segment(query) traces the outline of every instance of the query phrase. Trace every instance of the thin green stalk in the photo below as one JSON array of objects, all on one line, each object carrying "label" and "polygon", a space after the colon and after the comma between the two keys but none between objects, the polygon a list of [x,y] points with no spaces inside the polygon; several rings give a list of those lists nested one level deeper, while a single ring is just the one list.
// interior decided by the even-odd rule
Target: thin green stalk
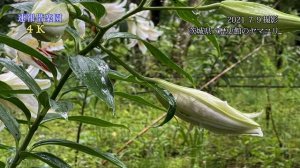
[{"label": "thin green stalk", "polygon": [[45,115],[49,109],[50,108],[44,108],[38,116],[36,120],[34,122],[25,138],[22,144],[18,150],[17,149],[16,154],[14,158],[10,164],[9,167],[11,168],[15,168],[21,162],[20,155],[21,152],[26,150],[26,149],[32,138],[35,132],[38,128],[40,123],[43,119]]},{"label": "thin green stalk", "polygon": [[203,6],[189,7],[143,7],[143,10],[196,10],[205,11],[209,10],[218,9],[220,5],[220,3],[216,3],[212,4]]},{"label": "thin green stalk", "polygon": [[[85,108],[87,104],[87,100],[88,90],[87,88],[84,94],[84,97],[82,101],[82,105],[80,115],[83,116],[84,116]],[[82,124],[84,123],[80,122],[78,126],[76,140],[77,144],[78,143],[80,142],[81,133],[82,129]],[[74,165],[77,167],[78,153],[80,151],[76,150],[75,153]]]}]

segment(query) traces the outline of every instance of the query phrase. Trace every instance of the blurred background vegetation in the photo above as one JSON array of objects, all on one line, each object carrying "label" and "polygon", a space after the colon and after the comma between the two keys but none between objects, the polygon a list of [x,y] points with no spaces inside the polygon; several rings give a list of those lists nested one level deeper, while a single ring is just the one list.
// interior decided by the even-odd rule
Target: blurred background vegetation
[{"label": "blurred background vegetation", "polygon": [[[179,65],[192,75],[198,89],[228,67],[235,64],[259,47],[259,50],[237,65],[220,78],[203,89],[224,100],[242,112],[262,112],[261,116],[256,120],[262,127],[264,134],[262,138],[246,136],[222,135],[213,133],[197,127],[191,128],[189,124],[175,118],[164,126],[156,128],[151,128],[141,136],[134,138],[141,131],[164,113],[162,112],[116,96],[116,113],[114,117],[111,110],[106,105],[84,89],[66,94],[61,98],[71,100],[76,108],[68,115],[77,115],[82,114],[99,118],[116,123],[128,126],[129,130],[120,128],[101,128],[82,124],[79,142],[110,152],[115,152],[129,140],[133,138],[133,143],[120,152],[119,156],[129,167],[146,168],[183,168],[190,167],[194,168],[239,167],[281,167],[300,168],[300,162],[300,58],[300,39],[298,33],[288,33],[264,36],[257,34],[249,36],[217,36],[223,54],[219,55],[211,43],[203,36],[189,36],[188,29],[191,25],[179,19],[174,11],[162,11],[159,18],[157,13],[153,14],[153,19],[164,33],[155,44],[166,53]],[[145,76],[162,78],[169,81],[186,86],[191,86],[188,82],[176,73],[157,62],[150,54],[142,55],[137,48],[129,50],[118,41],[113,41],[111,45],[121,58]],[[41,128],[38,132],[35,140],[55,138],[66,139],[74,141],[78,140],[78,124],[62,120],[46,123],[46,128]],[[75,167],[104,167],[101,160],[60,147],[42,147],[64,159]],[[115,91],[120,91],[139,96],[159,105],[148,89],[135,84],[119,81],[114,81]],[[266,4],[287,13],[298,14],[300,7],[298,0],[261,0],[256,2]],[[214,27],[227,25],[226,19],[216,11],[199,12],[198,16],[200,21]],[[55,61],[62,73],[67,69],[66,55],[73,55],[73,44],[70,40],[65,43],[66,50],[58,55]],[[1,18],[0,30],[5,33],[9,30],[8,26],[14,15]],[[0,144],[12,145],[13,142],[7,131],[1,131],[0,136]],[[27,160],[20,167],[46,167],[41,162]],[[82,84],[76,82],[74,74],[68,82],[64,91]],[[0,160],[3,161],[12,154],[0,148]],[[126,73],[123,69],[110,61],[111,68]],[[198,0],[190,0],[186,3],[192,5],[199,4]],[[220,2],[215,0],[206,0],[205,4]],[[0,6],[13,1],[0,1]],[[23,132],[26,132],[26,126],[22,126]],[[170,0],[163,4],[170,5]],[[114,167],[108,163],[106,167]],[[260,45],[264,39],[264,46]]]}]

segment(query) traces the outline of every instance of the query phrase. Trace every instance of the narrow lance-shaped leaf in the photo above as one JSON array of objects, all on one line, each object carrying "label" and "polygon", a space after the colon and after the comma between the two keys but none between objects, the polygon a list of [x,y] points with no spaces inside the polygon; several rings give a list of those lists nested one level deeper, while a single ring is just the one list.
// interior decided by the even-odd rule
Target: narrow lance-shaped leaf
[{"label": "narrow lance-shaped leaf", "polygon": [[36,148],[40,146],[49,145],[58,145],[68,147],[85,153],[90,155],[95,156],[100,158],[105,159],[118,166],[124,168],[127,166],[123,163],[116,157],[113,154],[100,151],[87,146],[76,143],[71,141],[66,140],[54,139],[50,139],[52,140],[47,140],[38,142],[34,144],[32,148]]},{"label": "narrow lance-shaped leaf", "polygon": [[131,100],[144,105],[149,106],[163,111],[165,110],[161,108],[157,106],[156,106],[142,98],[138,96],[132,95],[126,93],[120,92],[115,92],[115,95],[118,96]]},{"label": "narrow lance-shaped leaf", "polygon": [[[177,13],[180,18],[185,21],[191,23],[195,26],[199,28],[200,26],[201,28],[201,23],[199,21],[197,17],[192,11],[188,10],[176,10]],[[212,35],[205,35],[214,46],[216,49],[220,57],[221,53],[221,50],[219,44],[215,35],[211,34]],[[174,0],[174,2],[175,6],[182,7],[186,6],[186,5],[178,0]],[[205,26],[208,27],[207,23]]]},{"label": "narrow lance-shaped leaf", "polygon": [[72,6],[75,11],[77,16],[83,15],[82,14],[81,9],[77,6],[73,4],[77,3],[80,3],[82,1],[76,0],[58,0],[58,2],[63,2]]},{"label": "narrow lance-shaped leaf", "polygon": [[10,96],[14,95],[15,94],[33,94],[33,92],[32,91],[28,89],[24,89],[12,90],[12,89],[9,85],[4,82],[0,81],[0,95],[9,97]]},{"label": "narrow lance-shaped leaf", "polygon": [[166,117],[162,123],[158,126],[161,126],[168,122],[174,117],[176,110],[176,103],[175,99],[171,93],[166,90],[163,89],[157,86],[158,85],[150,84],[152,85],[148,85],[153,88],[155,92],[155,94],[159,101],[161,101],[164,106],[167,107],[168,107],[168,109]]},{"label": "narrow lance-shaped leaf", "polygon": [[[34,122],[32,121],[29,122],[25,120],[17,119],[15,120],[20,124],[26,125],[30,124],[30,126],[34,124]],[[50,130],[49,128],[43,125],[39,126],[45,128],[46,128]]]},{"label": "narrow lance-shaped leaf", "polygon": [[128,82],[139,83],[141,82],[137,80],[135,76],[131,75],[126,75],[114,70],[110,70],[109,73],[109,78],[112,79],[120,80]]},{"label": "narrow lance-shaped leaf", "polygon": [[[0,82],[0,95],[6,96],[10,96],[11,94],[10,95],[9,91],[12,90],[10,86],[7,84],[1,81]],[[4,91],[8,91],[9,92],[4,92]]]},{"label": "narrow lance-shaped leaf", "polygon": [[77,87],[72,87],[69,89],[68,89],[60,94],[59,100],[60,99],[65,95],[71,92],[78,92],[79,94],[80,90],[88,88],[85,86],[75,86]]},{"label": "narrow lance-shaped leaf", "polygon": [[[87,124],[93,125],[101,127],[119,127],[129,129],[125,126],[120,124],[116,124],[100,119],[88,116],[69,116],[68,119],[68,121],[72,121],[81,122]],[[62,116],[56,113],[48,113],[45,117],[41,123],[42,124],[43,124],[50,121],[58,119],[65,119]]]},{"label": "narrow lance-shaped leaf", "polygon": [[0,89],[0,94],[3,95],[18,94],[32,94],[34,93],[30,90],[23,89],[15,90]]},{"label": "narrow lance-shaped leaf", "polygon": [[4,65],[8,70],[12,72],[22,80],[34,93],[37,97],[40,94],[41,90],[37,83],[35,81],[28,73],[28,72],[21,67],[17,65],[12,61],[10,59],[0,58],[0,64]]},{"label": "narrow lance-shaped leaf", "polygon": [[31,113],[23,102],[18,99],[19,98],[13,97],[5,97],[0,95],[0,99],[4,99],[4,100],[8,101],[13,104],[21,110],[22,110],[26,117],[27,121],[30,121],[31,117]]},{"label": "narrow lance-shaped leaf", "polygon": [[53,168],[71,168],[71,166],[63,160],[60,158],[50,153],[46,152],[36,152],[32,153],[28,152],[21,152],[20,156],[23,158],[27,158],[31,159],[34,158],[42,161],[47,164]]},{"label": "narrow lance-shaped leaf", "polygon": [[111,83],[108,77],[109,68],[105,61],[98,57],[90,58],[79,55],[74,57],[69,57],[69,64],[71,68],[77,77],[79,79],[98,97],[102,100],[106,102],[113,110],[114,112],[114,103],[113,88]]},{"label": "narrow lance-shaped leaf", "polygon": [[49,96],[47,92],[48,91],[42,91],[38,96],[38,100],[40,104],[41,104],[46,108],[50,108],[49,100],[50,100]]},{"label": "narrow lance-shaped leaf", "polygon": [[7,12],[12,8],[13,8],[23,11],[30,12],[34,4],[34,2],[21,2],[23,3],[18,3],[5,5],[3,6],[0,12],[0,19],[4,16],[6,12]]},{"label": "narrow lance-shaped leaf", "polygon": [[44,123],[58,119],[64,119],[64,120],[66,119],[62,117],[61,114],[55,113],[47,113],[41,122],[40,125],[44,124]]},{"label": "narrow lance-shaped leaf", "polygon": [[130,33],[120,32],[115,32],[113,33],[108,33],[108,34],[104,36],[104,40],[108,40],[116,38],[127,38],[136,39],[142,41],[146,47],[154,57],[160,61],[160,62],[173,69],[177,72],[183,75],[191,81],[191,83],[193,83],[193,79],[192,79],[191,75],[186,72],[169,58],[169,57],[157,48],[150,43],[146,41],[141,39],[137,36]]},{"label": "narrow lance-shaped leaf", "polygon": [[99,19],[105,14],[105,10],[104,6],[100,3],[96,1],[85,2],[81,1],[80,3],[93,14],[94,14],[95,18],[96,18],[96,22],[99,22]]},{"label": "narrow lance-shaped leaf", "polygon": [[1,144],[0,145],[0,149],[14,151],[16,149],[13,147]]},{"label": "narrow lance-shaped leaf", "polygon": [[79,33],[75,30],[69,26],[66,28],[66,32],[70,35],[71,35],[74,40],[75,44],[75,47],[76,51],[79,51],[80,47],[81,39]]},{"label": "narrow lance-shaped leaf", "polygon": [[49,69],[52,73],[55,79],[56,79],[57,75],[57,72],[55,67],[53,63],[39,52],[38,51],[23,43],[17,40],[11,38],[5,35],[0,33],[0,43],[2,43],[9,46],[10,47],[14,48],[22,52],[32,56],[36,58],[45,64]]},{"label": "narrow lance-shaped leaf", "polygon": [[0,104],[0,119],[4,124],[8,130],[12,135],[16,141],[17,145],[19,141],[21,137],[21,136],[18,126],[18,124],[14,117]]},{"label": "narrow lance-shaped leaf", "polygon": [[99,20],[105,13],[106,12],[104,6],[96,0],[59,0],[65,2],[72,5],[74,8],[77,14],[77,15],[81,15],[81,10],[76,6],[72,4],[78,3],[81,3],[85,8],[95,16],[96,20],[96,22],[99,22]]},{"label": "narrow lance-shaped leaf", "polygon": [[175,63],[165,54],[157,48],[148,42],[147,41],[143,41],[144,44],[147,48],[152,54],[155,58],[169,67],[173,69],[181,74],[182,74],[187,78],[188,78],[193,85],[193,77],[192,79],[191,75],[186,72],[180,67]]},{"label": "narrow lance-shaped leaf", "polygon": [[120,124],[116,124],[100,119],[92,117],[86,116],[71,116],[67,119],[70,121],[74,121],[81,122],[87,124],[89,124],[102,127],[119,127],[129,129],[125,126]]}]

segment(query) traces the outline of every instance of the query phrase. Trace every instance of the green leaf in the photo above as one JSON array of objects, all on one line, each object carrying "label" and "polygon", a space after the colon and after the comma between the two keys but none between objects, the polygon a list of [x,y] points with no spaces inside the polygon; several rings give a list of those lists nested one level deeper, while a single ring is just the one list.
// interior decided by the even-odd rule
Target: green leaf
[{"label": "green leaf", "polygon": [[0,119],[4,124],[8,130],[12,135],[14,138],[16,142],[17,145],[19,141],[21,137],[21,136],[18,126],[18,124],[14,117],[11,115],[10,114],[2,105],[1,103],[0,106]]},{"label": "green leaf", "polygon": [[152,107],[160,110],[165,111],[165,110],[157,106],[156,106],[142,98],[138,96],[132,95],[126,94],[128,93],[118,92],[114,92],[115,95],[118,96],[134,101],[144,105]]},{"label": "green leaf", "polygon": [[61,114],[55,113],[47,113],[43,119],[40,124],[41,125],[47,122],[58,119],[66,119],[62,117]]},{"label": "green leaf", "polygon": [[116,38],[126,38],[137,39],[143,42],[152,55],[162,63],[173,69],[179,73],[183,75],[190,80],[193,85],[193,80],[191,76],[191,75],[186,72],[169,58],[169,57],[157,48],[150,43],[146,41],[141,39],[137,36],[130,33],[122,32],[112,32],[114,33],[109,33],[103,37],[104,40],[108,40]]},{"label": "green leaf", "polygon": [[7,11],[10,11],[8,10],[12,7],[9,5],[4,5],[1,10],[0,13],[0,19],[4,16]]},{"label": "green leaf", "polygon": [[58,2],[63,2],[67,4],[69,4],[73,7],[75,11],[77,16],[83,15],[82,14],[81,9],[77,6],[73,4],[78,3],[80,3],[80,0],[58,0]]},{"label": "green leaf", "polygon": [[[187,22],[191,23],[196,26],[199,27],[201,27],[201,23],[199,21],[197,17],[192,11],[188,10],[176,10],[177,15],[183,20]],[[175,6],[180,7],[186,6],[185,4],[177,0],[174,0],[174,2]]]},{"label": "green leaf", "polygon": [[[221,56],[221,50],[219,45],[219,41],[218,43],[216,36],[213,34],[211,35],[206,35],[206,36],[209,40],[214,46],[217,50],[219,56]],[[204,25],[207,27],[208,27],[208,25]]]},{"label": "green leaf", "polygon": [[22,11],[31,12],[32,9],[34,5],[34,2],[24,2],[20,3],[10,4],[10,6],[14,8]]},{"label": "green leaf", "polygon": [[36,82],[24,68],[21,67],[17,65],[12,61],[10,59],[0,58],[0,64],[3,64],[8,70],[12,72],[22,80],[33,92],[37,97],[41,92],[41,90],[40,88]]},{"label": "green leaf", "polygon": [[144,44],[147,48],[152,54],[153,56],[161,62],[168,66],[169,67],[173,69],[179,73],[182,74],[189,79],[192,84],[194,83],[192,78],[191,75],[186,72],[175,63],[166,55],[157,48],[149,43],[145,41],[143,41]]},{"label": "green leaf", "polygon": [[[191,23],[197,27],[201,27],[201,24],[198,19],[196,15],[190,10],[176,10],[177,13],[180,18],[185,21]],[[206,36],[212,44],[213,44],[217,51],[219,56],[221,56],[221,52],[219,44],[215,35],[211,34],[213,35],[206,35]],[[174,0],[174,2],[175,6],[179,7],[183,7],[188,6],[178,0]],[[208,27],[208,25],[204,25],[207,27]]]},{"label": "green leaf", "polygon": [[100,119],[92,117],[86,116],[72,116],[68,117],[69,122],[70,121],[74,121],[81,122],[87,124],[103,127],[119,127],[129,129],[125,126],[120,124],[116,124]]},{"label": "green leaf", "polygon": [[110,70],[109,73],[109,78],[112,79],[120,80],[128,82],[136,83],[140,83],[140,81],[138,81],[136,77],[132,75],[126,75],[114,70]]},{"label": "green leaf", "polygon": [[[33,121],[27,122],[29,121],[18,119],[15,120],[20,124],[28,125],[28,124],[32,125],[35,123]],[[46,128],[49,129],[48,127],[41,125],[40,127]]]},{"label": "green leaf", "polygon": [[4,82],[0,81],[0,95],[9,97],[10,96],[14,95],[15,94],[32,94],[34,93],[30,90],[24,89],[12,90],[12,89],[9,85]]},{"label": "green leaf", "polygon": [[32,148],[36,148],[40,146],[49,145],[58,145],[63,146],[77,150],[93,156],[99,157],[100,158],[105,159],[118,166],[124,168],[127,166],[123,163],[116,157],[113,154],[100,151],[87,146],[83,145],[70,141],[66,140],[55,139],[52,139],[48,140],[40,141],[34,144]]},{"label": "green leaf", "polygon": [[28,159],[34,158],[40,160],[44,162],[50,166],[54,168],[71,168],[71,166],[63,160],[60,158],[50,153],[44,152],[36,152],[32,153],[28,152],[21,152],[20,154],[22,158],[30,158]]},{"label": "green leaf", "polygon": [[49,99],[50,101],[48,93],[46,91],[42,91],[38,96],[38,100],[40,104],[42,104],[45,108],[49,108],[49,106],[50,108]]},{"label": "green leaf", "polygon": [[39,52],[38,51],[23,43],[17,40],[11,38],[5,35],[0,33],[0,43],[6,44],[8,46],[16,49],[24,53],[36,58],[45,64],[49,69],[52,73],[55,79],[56,79],[57,75],[57,72],[54,64],[48,59]]},{"label": "green leaf", "polygon": [[5,88],[5,90],[1,88],[0,90],[0,94],[5,96],[9,95],[18,94],[32,94],[34,93],[30,90],[21,89],[19,90],[6,90]]},{"label": "green leaf", "polygon": [[67,117],[68,119],[68,112],[72,110],[73,108],[73,104],[71,102],[63,101],[58,101],[50,100],[50,102],[51,108],[55,110],[55,112],[59,113],[61,116],[62,117],[66,119]]},{"label": "green leaf", "polygon": [[75,92],[80,92],[81,89],[87,89],[86,86],[75,86],[77,87],[72,87],[69,89],[68,89],[62,93],[60,95],[59,99],[60,99],[65,95],[69,93],[74,91]]},{"label": "green leaf", "polygon": [[13,147],[1,144],[0,145],[0,149],[11,151],[14,151],[16,149]]},{"label": "green leaf", "polygon": [[110,107],[114,110],[114,103],[113,88],[111,83],[108,77],[109,68],[105,61],[104,61],[99,57],[95,57],[91,58],[78,55],[79,56],[73,57],[69,57],[69,63],[70,67],[73,71],[77,77],[79,79],[86,85],[88,89],[92,91],[96,96],[107,103],[109,107]]},{"label": "green leaf", "polygon": [[5,5],[3,6],[0,12],[0,20],[5,14],[11,7],[22,11],[31,12],[32,8],[34,4],[34,2],[21,2],[23,3],[18,3]]},{"label": "green leaf", "polygon": [[105,14],[105,10],[104,6],[100,3],[96,1],[86,2],[81,1],[80,3],[89,11],[94,14],[95,18],[96,18],[96,22],[99,22],[99,19]]},{"label": "green leaf", "polygon": [[4,162],[0,161],[0,168],[5,168],[5,166],[6,166]]},{"label": "green leaf", "polygon": [[10,91],[12,90],[10,86],[4,82],[0,81],[0,95],[9,96],[11,95]]},{"label": "green leaf", "polygon": [[66,28],[67,33],[72,36],[72,39],[73,37],[75,43],[75,47],[76,51],[79,51],[80,47],[81,39],[79,33],[74,29],[69,26]]},{"label": "green leaf", "polygon": [[26,117],[27,121],[30,121],[31,117],[31,113],[23,102],[18,99],[19,98],[13,97],[5,97],[0,95],[0,99],[3,99],[10,102],[16,106],[21,110],[22,110]]},{"label": "green leaf", "polygon": [[[68,119],[68,121],[72,121],[81,122],[87,124],[93,125],[101,127],[119,127],[128,129],[129,128],[125,126],[120,124],[116,124],[100,119],[92,117],[86,116],[69,116]],[[54,113],[48,113],[44,118],[41,124],[43,124],[50,121],[58,119],[64,119],[61,115]]]},{"label": "green leaf", "polygon": [[29,121],[29,122],[25,120],[17,119],[15,120],[20,124],[28,124],[32,125],[34,122],[33,121]]},{"label": "green leaf", "polygon": [[163,89],[157,86],[158,85],[150,84],[152,85],[148,85],[153,88],[156,93],[156,96],[163,105],[167,107],[168,106],[169,106],[168,109],[166,118],[164,120],[159,126],[161,126],[168,122],[174,117],[176,110],[176,102],[172,94],[166,90]]}]

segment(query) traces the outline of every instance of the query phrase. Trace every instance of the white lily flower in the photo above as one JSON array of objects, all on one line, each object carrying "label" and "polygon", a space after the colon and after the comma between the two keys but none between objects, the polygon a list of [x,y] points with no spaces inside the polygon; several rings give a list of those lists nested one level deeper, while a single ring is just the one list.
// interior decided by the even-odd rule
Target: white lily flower
[{"label": "white lily flower", "polygon": [[32,9],[32,14],[61,14],[61,17],[53,19],[52,21],[48,21],[42,22],[44,26],[42,28],[45,33],[37,33],[39,29],[38,26],[42,23],[38,22],[34,22],[27,24],[32,26],[33,31],[32,32],[32,36],[42,41],[51,42],[57,42],[61,37],[64,33],[65,30],[68,25],[69,19],[69,15],[67,7],[68,6],[64,3],[57,3],[53,2],[50,0],[37,0]]},{"label": "white lily flower", "polygon": [[86,28],[85,27],[85,22],[81,20],[77,19],[75,19],[74,22],[74,26],[80,37],[83,38],[85,35]]},{"label": "white lily flower", "polygon": [[[29,34],[28,34],[24,25],[25,24],[23,24],[15,28],[10,32],[7,35],[14,39],[18,40],[23,43],[37,50],[50,60],[52,60],[52,58],[55,54],[53,52],[59,51],[64,49],[63,42],[61,39],[57,42],[56,43],[48,42],[41,42],[41,47],[39,47],[39,42]],[[39,60],[29,55],[10,47],[5,45],[4,50],[8,57],[9,57],[16,60],[15,61],[19,64],[23,63],[31,65],[36,67],[44,71],[48,76],[52,77],[52,75],[49,71],[48,67],[43,63]],[[56,78],[60,79],[60,74],[58,71],[58,77]]]},{"label": "white lily flower", "polygon": [[[139,36],[141,39],[146,40],[156,41],[157,40],[159,36],[161,36],[163,32],[158,30],[154,25],[154,24],[150,19],[150,11],[142,11],[128,18],[127,22],[128,24],[128,31],[133,34]],[[135,39],[130,39],[130,43],[128,45],[129,48],[133,48],[137,43],[140,50],[141,50],[143,54],[146,53],[147,49],[143,43]],[[129,6],[130,10],[137,8],[137,5],[133,3],[132,2]]]},{"label": "white lily flower", "polygon": [[122,2],[118,1],[113,3],[102,3],[102,4],[105,8],[106,12],[104,16],[102,17],[100,21],[100,25],[104,26],[120,18],[124,15],[125,15],[126,11],[125,6],[127,2],[127,0],[125,0]]},{"label": "white lily flower", "polygon": [[[75,29],[78,33],[81,38],[84,38],[85,36],[86,29],[86,25],[85,22],[79,19],[74,19],[73,24]],[[86,11],[85,12],[85,7],[79,3],[74,3],[76,4],[72,4],[78,7],[84,15],[88,15]],[[70,9],[74,11],[71,11],[74,13],[77,13],[75,12],[77,11],[73,10],[73,8],[70,4],[68,5]]]},{"label": "white lily flower", "polygon": [[[0,74],[0,80],[8,85],[13,89],[15,90],[22,89],[29,89],[27,85],[17,76],[14,73],[10,72],[5,72],[7,73]],[[20,102],[21,100],[31,113],[32,118],[36,118],[37,117],[38,109],[39,105],[37,99],[31,94],[16,94],[18,95],[14,95],[20,100]],[[35,79],[35,80],[42,90],[43,89],[48,89],[51,85],[51,81],[47,79]],[[3,99],[0,99],[0,103],[8,109],[12,111],[20,111],[18,110],[20,109],[10,102]],[[32,66],[29,66],[27,70],[26,70],[30,75],[33,79],[34,78],[36,77],[39,71],[40,70]],[[0,121],[0,130],[4,128],[4,124]]]},{"label": "white lily flower", "polygon": [[228,105],[226,101],[223,101],[216,97],[212,95],[202,91],[177,85],[160,79],[152,79],[157,83],[167,90],[172,93],[176,101],[176,116],[192,124],[200,126],[209,130],[217,133],[240,134],[246,134],[256,136],[263,136],[263,134],[259,124],[250,119],[259,115],[259,113],[242,113],[232,107]]},{"label": "white lily flower", "polygon": [[[121,2],[119,1],[117,1],[113,3],[102,3],[106,11],[106,12],[102,18],[100,20],[100,25],[103,26],[104,26],[111,23],[120,18],[126,14],[126,11],[125,6],[127,2],[127,0],[125,0]],[[106,34],[114,32],[119,32],[119,28],[116,26],[112,27],[106,32]]]}]

